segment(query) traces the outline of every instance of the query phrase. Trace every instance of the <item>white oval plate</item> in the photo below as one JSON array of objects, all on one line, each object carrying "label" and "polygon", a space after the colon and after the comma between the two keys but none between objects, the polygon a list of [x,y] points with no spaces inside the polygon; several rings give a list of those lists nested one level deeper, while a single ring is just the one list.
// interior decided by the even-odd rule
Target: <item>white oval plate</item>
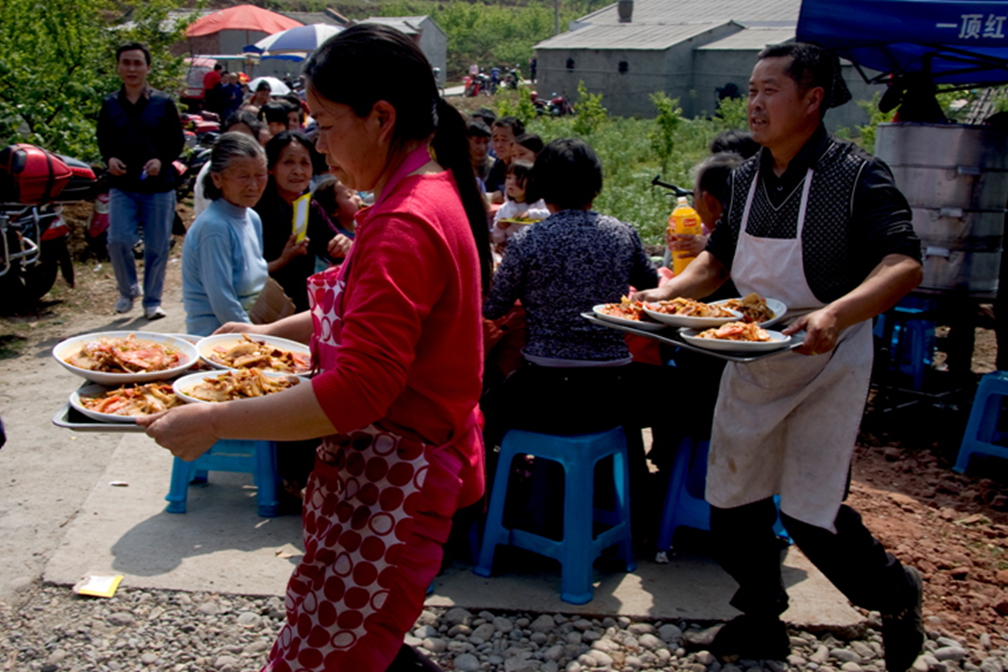
[{"label": "white oval plate", "polygon": [[146,417],[144,416],[127,416],[104,413],[89,409],[85,407],[81,400],[82,397],[95,397],[102,396],[107,392],[116,389],[121,386],[115,386],[111,387],[97,384],[92,384],[83,387],[77,390],[70,395],[69,402],[72,408],[92,419],[104,422],[121,423],[133,423],[137,417]]},{"label": "white oval plate", "polygon": [[[184,402],[189,403],[224,403],[209,401],[190,396],[188,392],[196,385],[202,382],[208,378],[219,376],[232,369],[216,369],[211,371],[206,371],[190,374],[176,380],[173,384],[173,388],[177,397]],[[308,380],[300,376],[278,372],[272,372],[266,371],[265,374],[269,377],[292,377],[298,379],[299,384]]]},{"label": "white oval plate", "polygon": [[[787,305],[777,299],[765,298],[767,306],[774,314],[773,318],[760,323],[760,327],[765,329],[776,324],[782,320],[786,314],[787,310]],[[725,300],[714,302],[718,304],[722,304],[731,299],[725,299]],[[740,299],[743,297],[737,297]]]},{"label": "white oval plate", "polygon": [[[243,341],[242,334],[221,334],[206,337],[199,341],[196,347],[200,358],[209,365],[217,369],[230,369],[225,365],[212,361],[210,357],[215,348],[221,348],[225,351]],[[306,345],[298,342],[278,337],[255,334],[248,334],[249,338],[266,343],[280,349],[304,355],[310,360],[311,354],[310,348]],[[297,374],[302,374],[310,372],[310,366],[307,370],[295,372]]]},{"label": "white oval plate", "polygon": [[729,322],[738,321],[742,316],[738,313],[732,310],[733,316],[722,318],[711,318],[671,315],[652,310],[645,306],[644,310],[649,317],[664,324],[678,327],[696,329],[703,329],[720,326]]},{"label": "white oval plate", "polygon": [[647,331],[656,331],[666,328],[665,324],[642,320],[638,321],[607,314],[603,310],[608,304],[598,304],[593,307],[593,312],[599,319],[616,324],[635,328]]},{"label": "white oval plate", "polygon": [[[88,334],[67,339],[53,347],[52,354],[58,363],[71,372],[93,382],[114,387],[118,387],[125,384],[149,382],[168,379],[178,376],[199,360],[195,345],[176,335],[136,331],[107,331]],[[112,373],[92,371],[74,366],[64,360],[79,350],[85,343],[102,337],[115,338],[124,338],[133,333],[138,340],[153,342],[170,346],[179,351],[183,364],[164,371],[134,373]]]},{"label": "white oval plate", "polygon": [[777,331],[767,331],[771,341],[735,341],[701,338],[697,336],[700,330],[690,329],[683,329],[679,333],[685,341],[694,346],[710,350],[732,352],[760,352],[777,350],[786,347],[792,338]]}]

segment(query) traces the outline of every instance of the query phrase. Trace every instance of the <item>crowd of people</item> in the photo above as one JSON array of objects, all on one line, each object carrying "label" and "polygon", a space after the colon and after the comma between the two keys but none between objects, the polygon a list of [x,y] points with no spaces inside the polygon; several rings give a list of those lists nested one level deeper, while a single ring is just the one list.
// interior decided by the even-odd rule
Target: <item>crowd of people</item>
[{"label": "crowd of people", "polygon": [[[429,64],[413,41],[385,25],[360,25],[343,30],[309,57],[304,72],[311,125],[304,133],[302,111],[258,93],[229,116],[199,185],[205,205],[186,235],[183,251],[183,299],[190,333],[247,333],[279,336],[310,344],[316,373],[309,383],[275,395],[234,403],[186,405],[139,421],[156,441],[184,460],[196,459],[220,439],[272,439],[283,453],[307,444],[315,458],[303,491],[304,555],[289,581],[286,623],[269,655],[265,671],[438,669],[403,641],[442,562],[455,519],[479,506],[496,465],[495,449],[509,429],[577,435],[622,426],[627,437],[634,498],[647,498],[652,485],[646,460],[666,466],[683,432],[711,441],[706,498],[712,504],[711,529],[720,564],[740,583],[732,602],[743,614],[723,627],[708,648],[722,659],[786,659],[791,644],[780,616],[787,605],[774,526],[779,495],[781,518],[797,545],[853,603],[882,613],[887,671],[906,672],[923,646],[920,575],[887,552],[843,501],[870,371],[870,318],[891,307],[921,280],[920,245],[912,229],[910,211],[886,167],[865,152],[825,132],[825,111],[849,100],[836,57],[810,45],[792,44],[764,49],[753,70],[748,104],[750,133],[720,137],[696,172],[695,202],[705,228],[699,236],[670,236],[668,246],[698,255],[678,277],[655,267],[633,225],[591,210],[605,183],[601,161],[584,140],[560,137],[546,143],[515,118],[481,109],[466,119],[440,96]],[[746,365],[683,359],[673,367],[641,362],[620,332],[590,324],[580,313],[630,294],[641,299],[706,298],[720,291],[781,298],[789,307],[787,334],[805,330],[804,345],[792,352]],[[117,53],[124,89],[106,99],[104,157],[119,180],[113,219],[136,220],[142,204],[169,183],[160,170],[174,148],[157,129],[178,114],[168,98],[144,85],[150,56],[137,44]],[[633,533],[639,546],[655,536],[651,507],[634,505]],[[141,292],[134,275],[116,267],[122,313]],[[144,276],[144,310],[161,310],[159,282]],[[656,441],[646,456],[641,428],[652,427]],[[289,300],[289,310],[276,310],[277,296]],[[154,256],[145,275],[162,272]]]}]

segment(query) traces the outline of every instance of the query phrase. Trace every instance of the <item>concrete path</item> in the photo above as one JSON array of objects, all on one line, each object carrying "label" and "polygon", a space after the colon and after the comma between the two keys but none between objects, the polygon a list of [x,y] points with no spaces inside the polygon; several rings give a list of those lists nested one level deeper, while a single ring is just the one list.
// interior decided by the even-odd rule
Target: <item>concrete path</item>
[{"label": "concrete path", "polygon": [[[51,342],[15,360],[6,360],[0,372],[0,410],[10,438],[0,456],[0,558],[0,600],[13,600],[19,588],[38,579],[69,586],[88,573],[124,574],[124,586],[257,595],[281,595],[290,572],[302,553],[298,517],[258,518],[251,475],[211,473],[209,484],[190,487],[187,514],[164,513],[173,457],[143,434],[75,433],[52,426],[51,417],[81,381],[54,362],[49,354]],[[667,619],[726,620],[735,614],[727,604],[735,585],[709,558],[685,556],[661,566],[642,558],[634,574],[596,572],[595,600],[579,607],[559,601],[559,574],[550,568],[507,573],[486,580],[472,574],[468,567],[454,566],[437,579],[431,605],[506,610],[624,615]],[[864,622],[859,613],[794,549],[787,554],[785,575],[793,605],[784,618],[800,627],[846,629]],[[119,328],[181,332],[183,322],[178,297],[168,298],[169,318],[150,324],[141,318],[96,318],[87,330]]]}]

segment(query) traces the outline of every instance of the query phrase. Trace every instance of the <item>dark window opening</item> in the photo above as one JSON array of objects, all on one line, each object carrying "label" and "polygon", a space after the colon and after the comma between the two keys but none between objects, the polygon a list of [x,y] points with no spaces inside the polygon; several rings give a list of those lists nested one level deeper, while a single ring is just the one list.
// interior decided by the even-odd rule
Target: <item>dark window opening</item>
[{"label": "dark window opening", "polygon": [[628,62],[626,61],[620,61],[618,65],[618,72],[621,73],[626,73],[628,70]]},{"label": "dark window opening", "polygon": [[569,70],[573,70],[575,66],[574,59],[570,58],[568,58],[566,62],[566,68]]}]

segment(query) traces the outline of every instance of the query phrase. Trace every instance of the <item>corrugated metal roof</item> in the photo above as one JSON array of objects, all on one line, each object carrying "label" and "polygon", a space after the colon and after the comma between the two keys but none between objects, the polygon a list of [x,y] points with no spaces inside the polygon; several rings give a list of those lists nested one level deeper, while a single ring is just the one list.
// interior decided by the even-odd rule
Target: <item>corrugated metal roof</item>
[{"label": "corrugated metal roof", "polygon": [[534,49],[620,49],[643,50],[664,50],[682,41],[699,35],[723,25],[728,22],[681,25],[630,23],[607,25],[588,25],[578,29],[561,34],[535,45]]},{"label": "corrugated metal roof", "polygon": [[409,35],[416,34],[419,32],[419,27],[422,22],[428,18],[427,14],[422,16],[396,17],[369,17],[359,23],[374,23],[386,25],[393,27]]},{"label": "corrugated metal roof", "polygon": [[317,24],[323,24],[340,26],[343,24],[335,18],[323,12],[279,12],[282,14],[306,25]]},{"label": "corrugated metal roof", "polygon": [[[653,23],[676,24],[699,23],[721,23],[732,20],[745,26],[789,26],[797,23],[801,0],[634,0],[633,23]],[[580,22],[595,24],[619,24],[616,3],[576,20]]]},{"label": "corrugated metal roof", "polygon": [[748,28],[739,32],[697,48],[698,51],[715,50],[741,50],[750,51],[759,50],[768,45],[782,43],[794,40],[796,32],[795,26],[785,28]]}]

